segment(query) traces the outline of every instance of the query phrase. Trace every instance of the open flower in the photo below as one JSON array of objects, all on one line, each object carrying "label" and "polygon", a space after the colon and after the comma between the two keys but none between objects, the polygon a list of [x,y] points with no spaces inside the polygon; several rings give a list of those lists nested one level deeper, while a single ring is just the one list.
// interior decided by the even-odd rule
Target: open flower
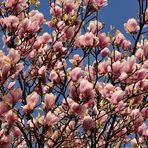
[{"label": "open flower", "polygon": [[138,31],[140,28],[137,22],[134,18],[132,18],[128,20],[127,23],[124,24],[125,30],[129,33],[134,33],[138,32]]}]

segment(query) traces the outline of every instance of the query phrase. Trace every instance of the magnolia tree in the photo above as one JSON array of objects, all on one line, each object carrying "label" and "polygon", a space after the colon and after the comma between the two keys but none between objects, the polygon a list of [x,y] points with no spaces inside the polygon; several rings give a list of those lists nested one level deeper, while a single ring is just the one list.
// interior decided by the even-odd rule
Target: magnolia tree
[{"label": "magnolia tree", "polygon": [[[111,26],[109,34],[104,32],[105,24],[98,21],[98,13],[108,4],[107,0],[48,0],[51,19],[46,21],[43,14],[37,10],[41,2],[37,0],[4,0],[0,5],[0,24],[3,43],[0,52],[0,148],[55,148],[59,147],[64,148],[117,148],[125,146],[144,147],[148,147],[148,129],[147,125],[148,113],[148,41],[146,37],[148,26],[148,0],[137,0],[139,3],[138,18],[130,18],[125,22],[124,27],[127,33],[126,36],[116,29]],[[48,28],[50,32],[43,32],[45,24]],[[126,40],[127,35],[132,40]]]}]

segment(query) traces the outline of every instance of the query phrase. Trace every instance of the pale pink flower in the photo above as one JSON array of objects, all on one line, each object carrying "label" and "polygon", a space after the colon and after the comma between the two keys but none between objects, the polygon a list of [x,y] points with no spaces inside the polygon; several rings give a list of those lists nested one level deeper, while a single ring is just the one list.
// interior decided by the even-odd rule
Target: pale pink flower
[{"label": "pale pink flower", "polygon": [[95,126],[95,122],[93,121],[92,116],[91,118],[88,114],[88,116],[85,116],[82,121],[82,125],[84,130],[87,131],[91,129]]},{"label": "pale pink flower", "polygon": [[49,75],[50,80],[57,83],[58,81],[59,83],[59,77],[56,71],[54,70],[53,69],[50,73],[50,77]]},{"label": "pale pink flower", "polygon": [[69,109],[74,102],[71,98],[70,98],[65,99],[67,100],[63,99],[62,104],[63,105],[61,105],[63,109],[67,111],[68,109],[69,111]]},{"label": "pale pink flower", "polygon": [[58,29],[60,30],[64,30],[65,26],[65,25],[64,21],[59,21],[57,24]]},{"label": "pale pink flower", "polygon": [[139,109],[134,109],[133,111],[132,109],[131,116],[134,118],[132,119],[137,119],[141,117],[141,113],[140,113]]},{"label": "pale pink flower", "polygon": [[102,57],[105,57],[109,55],[109,49],[107,48],[105,48],[101,50],[101,53]]},{"label": "pale pink flower", "polygon": [[74,33],[74,28],[73,27],[69,27],[65,29],[65,35],[67,39],[71,39],[73,37]]},{"label": "pale pink flower", "polygon": [[0,116],[4,115],[6,113],[10,110],[10,107],[8,106],[9,105],[3,102],[0,102]]},{"label": "pale pink flower", "polygon": [[10,104],[14,104],[18,102],[22,99],[22,90],[19,88],[15,89],[14,89],[9,92],[9,94],[5,95],[3,99],[4,99],[4,101]]},{"label": "pale pink flower", "polygon": [[73,113],[80,116],[81,117],[83,117],[86,112],[86,110],[87,110],[85,106],[79,104],[74,102],[71,106],[71,108],[70,108]]},{"label": "pale pink flower", "polygon": [[98,35],[99,43],[99,47],[102,49],[108,46],[109,44],[109,39],[106,35],[105,33],[102,33]]},{"label": "pale pink flower", "polygon": [[132,18],[128,20],[127,23],[124,24],[125,30],[130,33],[134,33],[138,32],[138,31],[140,28],[136,20],[137,19]]},{"label": "pale pink flower", "polygon": [[8,27],[8,29],[12,30],[13,31],[16,29],[19,24],[19,18],[13,15],[10,15],[10,16],[3,19],[4,24]]},{"label": "pale pink flower", "polygon": [[126,68],[124,69],[125,71],[126,72],[133,72],[135,70],[136,66],[136,60],[135,56],[132,56],[127,58],[127,62],[123,64],[123,68]]},{"label": "pale pink flower", "polygon": [[88,31],[89,29],[92,33],[96,33],[98,30],[98,32],[103,28],[103,24],[101,22],[94,20],[95,21],[90,21],[88,28]]},{"label": "pale pink flower", "polygon": [[44,124],[47,124],[49,126],[54,126],[56,123],[57,125],[57,123],[59,120],[59,118],[49,111],[46,115],[44,120]]},{"label": "pale pink flower", "polygon": [[54,5],[52,2],[52,5],[50,6],[52,6],[50,10],[50,14],[54,16],[55,14],[55,16],[59,16],[59,18],[62,14],[62,8],[58,7],[60,6]]},{"label": "pale pink flower", "polygon": [[108,71],[108,66],[109,66],[107,61],[105,61],[101,62],[98,66],[98,72],[101,76],[101,74],[106,74]]},{"label": "pale pink flower", "polygon": [[143,124],[139,126],[138,129],[138,133],[142,134],[143,135],[147,128],[146,124],[145,123],[141,123]]},{"label": "pale pink flower", "polygon": [[142,80],[148,76],[148,69],[144,68],[143,68],[139,70],[134,73],[133,78],[137,80]]},{"label": "pale pink flower", "polygon": [[111,84],[109,83],[105,85],[103,92],[103,96],[106,98],[110,97],[112,95],[114,88],[115,87]]},{"label": "pale pink flower", "polygon": [[[0,139],[0,146],[3,146],[3,148],[7,148],[10,147],[10,144],[12,143],[13,140],[13,137],[11,135],[5,135]],[[2,147],[1,148],[2,148]]]},{"label": "pale pink flower", "polygon": [[53,46],[53,48],[55,52],[64,53],[66,50],[65,46],[64,48],[62,42],[56,42]]},{"label": "pale pink flower", "polygon": [[46,71],[46,66],[41,66],[43,67],[39,68],[38,73],[39,75],[43,75]]},{"label": "pale pink flower", "polygon": [[77,102],[78,100],[79,102],[79,87],[77,90],[76,86],[75,86],[72,84],[70,84],[69,87],[69,95],[73,100]]},{"label": "pale pink flower", "polygon": [[138,144],[136,139],[135,138],[131,140],[132,147],[135,148],[137,145]]},{"label": "pale pink flower", "polygon": [[124,35],[118,30],[117,30],[115,34],[115,39],[114,40],[115,44],[120,45],[121,45],[121,44],[125,39]]},{"label": "pale pink flower", "polygon": [[121,44],[122,49],[125,51],[127,51],[131,49],[131,42],[128,40],[123,40],[123,42]]},{"label": "pale pink flower", "polygon": [[16,122],[17,118],[17,116],[11,109],[7,114],[6,112],[5,118],[6,122],[10,125],[11,125]]},{"label": "pale pink flower", "polygon": [[14,137],[17,138],[21,136],[21,132],[19,128],[18,127],[14,127],[14,129],[12,131]]},{"label": "pale pink flower", "polygon": [[113,53],[113,57],[114,61],[120,61],[122,57],[122,55],[119,51],[115,50]]},{"label": "pale pink flower", "polygon": [[69,14],[75,11],[76,7],[76,3],[74,3],[74,1],[69,0],[65,0],[63,4],[64,11],[68,14]]},{"label": "pale pink flower", "polygon": [[55,104],[56,96],[51,93],[47,94],[45,94],[44,100],[46,108],[48,109],[52,109],[53,108]]},{"label": "pale pink flower", "polygon": [[8,64],[4,64],[2,67],[2,69],[0,75],[2,79],[3,80],[7,79],[7,77],[10,73],[10,65]]},{"label": "pale pink flower", "polygon": [[141,113],[144,119],[147,119],[148,117],[148,107],[146,107],[142,109]]},{"label": "pale pink flower", "polygon": [[138,51],[137,49],[135,56],[136,54],[137,59],[141,61],[143,59],[144,53],[142,48],[138,48]]},{"label": "pale pink flower", "polygon": [[27,103],[24,107],[24,109],[26,112],[29,111],[33,111],[37,104],[39,99],[39,95],[35,92],[33,92],[29,95],[28,95],[26,99]]},{"label": "pale pink flower", "polygon": [[84,36],[84,46],[87,47],[93,46],[93,41],[94,35],[90,32],[91,33],[86,33]]},{"label": "pale pink flower", "polygon": [[81,68],[77,67],[75,68],[71,71],[70,76],[73,82],[74,81],[79,81],[79,80],[82,76],[82,72]]},{"label": "pale pink flower", "polygon": [[74,58],[69,60],[72,64],[74,66],[82,66],[82,57],[81,57],[77,54],[76,54],[72,57]]},{"label": "pale pink flower", "polygon": [[112,65],[112,70],[113,74],[119,76],[121,74],[123,65],[120,61],[116,61],[118,62],[114,62]]},{"label": "pale pink flower", "polygon": [[124,96],[124,92],[121,90],[117,90],[119,91],[116,91],[112,94],[111,99],[110,101],[114,104],[118,104],[123,98]]},{"label": "pale pink flower", "polygon": [[51,42],[51,38],[50,33],[49,35],[46,31],[42,36],[41,39],[43,44],[49,44],[47,43]]},{"label": "pale pink flower", "polygon": [[84,79],[82,80],[81,80],[79,88],[80,88],[80,92],[82,96],[83,99],[83,97],[87,99],[90,98],[88,99],[93,99],[95,95],[95,91],[94,91],[92,83],[91,83],[88,81]]}]

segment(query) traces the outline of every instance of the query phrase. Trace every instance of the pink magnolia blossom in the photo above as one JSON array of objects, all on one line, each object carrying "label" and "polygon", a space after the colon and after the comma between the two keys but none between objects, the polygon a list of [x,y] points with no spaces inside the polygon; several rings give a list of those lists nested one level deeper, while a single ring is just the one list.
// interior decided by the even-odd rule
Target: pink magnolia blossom
[{"label": "pink magnolia blossom", "polygon": [[82,96],[83,99],[83,97],[87,99],[87,98],[92,99],[93,99],[95,95],[95,91],[94,91],[92,83],[91,83],[88,81],[84,79],[82,80],[81,80],[80,85],[79,89],[80,87],[80,92]]},{"label": "pink magnolia blossom", "polygon": [[46,67],[44,66],[42,66],[38,71],[39,74],[41,75],[45,73],[46,71]]},{"label": "pink magnolia blossom", "polygon": [[16,122],[17,118],[17,115],[11,110],[6,114],[5,118],[8,124],[11,125]]},{"label": "pink magnolia blossom", "polygon": [[9,51],[8,59],[9,58],[11,62],[11,63],[16,64],[20,59],[20,55],[18,51],[13,49],[12,47]]},{"label": "pink magnolia blossom", "polygon": [[101,53],[102,57],[105,57],[109,55],[109,49],[107,48],[103,48],[105,49],[101,50]]},{"label": "pink magnolia blossom", "polygon": [[42,35],[41,39],[43,44],[46,44],[50,42],[51,40],[51,36],[46,32]]},{"label": "pink magnolia blossom", "polygon": [[115,39],[114,40],[115,44],[119,45],[123,44],[122,43],[125,39],[124,35],[118,30],[115,32]]},{"label": "pink magnolia blossom", "polygon": [[45,98],[44,99],[45,105],[47,109],[52,109],[53,108],[55,104],[56,96],[51,93],[49,94],[45,94]]},{"label": "pink magnolia blossom", "polygon": [[124,95],[124,92],[121,90],[117,90],[119,91],[115,91],[112,95],[111,98],[111,102],[114,104],[118,104],[118,102],[119,102],[123,99]]},{"label": "pink magnolia blossom", "polygon": [[148,117],[148,107],[144,107],[146,108],[143,108],[141,112],[144,119],[147,119]]},{"label": "pink magnolia blossom", "polygon": [[29,95],[28,95],[26,99],[27,103],[24,107],[24,109],[26,112],[31,111],[33,111],[37,104],[39,100],[39,95],[35,92],[33,92]]},{"label": "pink magnolia blossom", "polygon": [[143,68],[135,72],[135,73],[133,77],[138,80],[142,80],[148,76],[148,69]]},{"label": "pink magnolia blossom", "polygon": [[18,127],[14,127],[13,131],[12,129],[13,136],[17,138],[21,136],[22,133],[21,132],[19,128]]},{"label": "pink magnolia blossom", "polygon": [[81,117],[83,117],[87,110],[86,107],[77,103],[73,103],[71,106],[71,111],[76,114],[80,116]]},{"label": "pink magnolia blossom", "polygon": [[4,101],[10,104],[14,104],[18,102],[19,101],[21,101],[22,97],[22,91],[19,87],[18,89],[14,89],[10,91],[10,93],[5,96],[4,97]]},{"label": "pink magnolia blossom", "polygon": [[110,97],[112,95],[114,88],[115,87],[111,84],[109,83],[105,85],[103,92],[103,96],[106,98]]},{"label": "pink magnolia blossom", "polygon": [[70,59],[70,63],[71,62],[73,66],[82,66],[82,57],[81,57],[77,54],[76,53],[73,57],[73,59]]},{"label": "pink magnolia blossom", "polygon": [[87,131],[91,129],[95,126],[95,122],[93,120],[90,116],[85,116],[82,121],[82,125],[85,131],[86,130]]},{"label": "pink magnolia blossom", "polygon": [[108,47],[109,43],[109,39],[106,35],[105,33],[102,33],[98,35],[99,43],[99,47],[102,49],[106,47]]},{"label": "pink magnolia blossom", "polygon": [[51,81],[58,83],[59,81],[59,77],[55,70],[52,70],[50,73],[50,77],[49,77]]},{"label": "pink magnolia blossom", "polygon": [[49,126],[54,126],[56,123],[57,125],[57,123],[59,120],[59,118],[49,111],[45,117],[44,122],[44,124],[47,124]]},{"label": "pink magnolia blossom", "polygon": [[71,71],[70,76],[73,81],[78,81],[82,76],[82,72],[81,68],[77,67],[75,68]]},{"label": "pink magnolia blossom", "polygon": [[5,148],[9,147],[13,140],[13,137],[10,135],[5,135],[0,139],[0,147],[3,148],[1,146],[3,146]]},{"label": "pink magnolia blossom", "polygon": [[9,105],[3,102],[0,102],[0,116],[4,115],[6,113],[10,110],[10,107],[8,106]]},{"label": "pink magnolia blossom", "polygon": [[137,59],[141,61],[143,58],[144,54],[143,49],[139,48],[136,52],[136,55]]},{"label": "pink magnolia blossom", "polygon": [[135,33],[139,30],[139,26],[137,22],[134,18],[132,18],[128,20],[127,23],[124,24],[125,30],[130,33]]},{"label": "pink magnolia blossom", "polygon": [[125,52],[126,51],[127,51],[131,49],[131,42],[128,40],[124,40],[121,45],[121,46]]},{"label": "pink magnolia blossom", "polygon": [[74,101],[78,102],[79,100],[79,95],[80,91],[79,88],[78,88],[72,83],[70,83],[69,88],[69,95]]},{"label": "pink magnolia blossom", "polygon": [[92,33],[96,33],[98,30],[98,32],[103,28],[103,24],[101,22],[97,21],[90,21],[88,28],[88,31],[89,29]]}]

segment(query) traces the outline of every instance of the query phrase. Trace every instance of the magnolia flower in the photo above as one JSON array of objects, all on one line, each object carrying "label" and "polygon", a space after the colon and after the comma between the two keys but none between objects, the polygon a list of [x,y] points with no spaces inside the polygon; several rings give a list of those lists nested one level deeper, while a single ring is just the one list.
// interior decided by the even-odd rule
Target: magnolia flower
[{"label": "magnolia flower", "polygon": [[10,108],[9,108],[8,104],[4,103],[5,102],[0,102],[0,116],[1,116],[8,112]]},{"label": "magnolia flower", "polygon": [[95,126],[95,122],[93,120],[90,116],[85,116],[82,121],[82,125],[85,131],[86,130],[87,131],[91,129]]},{"label": "magnolia flower", "polygon": [[95,91],[94,91],[92,83],[91,83],[88,81],[84,79],[82,80],[81,80],[80,85],[79,89],[80,87],[80,92],[82,96],[82,98],[88,98],[86,99],[90,98],[88,99],[93,99],[95,95]]},{"label": "magnolia flower", "polygon": [[103,58],[104,57],[108,56],[109,52],[109,49],[107,48],[103,48],[105,49],[101,50],[101,54]]},{"label": "magnolia flower", "polygon": [[6,114],[5,118],[8,124],[11,125],[15,122],[16,122],[17,118],[17,115],[11,110]]},{"label": "magnolia flower", "polygon": [[122,100],[124,95],[124,92],[121,90],[117,90],[119,91],[115,91],[112,95],[111,98],[111,102],[114,104],[116,104]]},{"label": "magnolia flower", "polygon": [[86,108],[85,106],[79,104],[74,102],[71,106],[71,111],[75,114],[79,115],[81,117],[85,115],[83,114],[85,114],[87,109]]},{"label": "magnolia flower", "polygon": [[75,68],[71,71],[70,76],[73,81],[77,81],[81,78],[82,74],[82,72],[81,68],[77,67]]},{"label": "magnolia flower", "polygon": [[99,47],[102,49],[108,46],[109,44],[109,39],[106,35],[105,33],[102,33],[98,35],[99,43]]},{"label": "magnolia flower", "polygon": [[130,33],[136,33],[140,28],[137,22],[134,18],[132,18],[128,20],[127,23],[124,24],[125,30]]},{"label": "magnolia flower", "polygon": [[33,111],[37,104],[39,99],[39,95],[35,92],[33,92],[29,95],[28,95],[26,99],[27,103],[27,104],[23,107],[26,112],[29,111]]},{"label": "magnolia flower", "polygon": [[47,124],[49,126],[54,126],[56,123],[57,125],[57,123],[59,120],[59,118],[49,111],[45,117],[44,122],[44,124]]},{"label": "magnolia flower", "polygon": [[56,96],[51,93],[49,94],[45,94],[44,100],[46,108],[48,109],[52,109],[53,108],[55,104]]}]

